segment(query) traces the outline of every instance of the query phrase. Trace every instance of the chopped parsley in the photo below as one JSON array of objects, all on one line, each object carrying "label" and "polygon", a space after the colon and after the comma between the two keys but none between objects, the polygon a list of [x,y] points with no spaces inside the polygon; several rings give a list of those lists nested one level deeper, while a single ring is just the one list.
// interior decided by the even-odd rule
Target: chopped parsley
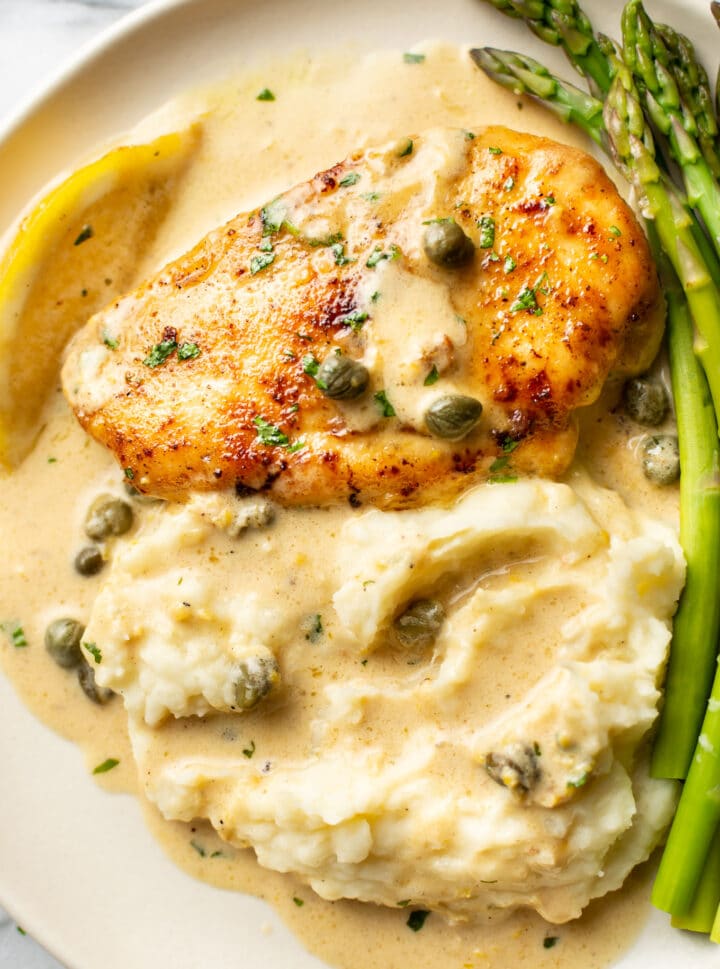
[{"label": "chopped parsley", "polygon": [[385,390],[380,390],[374,394],[374,399],[380,407],[383,417],[390,418],[397,416],[394,407],[388,399]]},{"label": "chopped parsley", "polygon": [[145,366],[153,368],[161,365],[170,357],[177,347],[177,343],[175,339],[169,339],[161,342],[155,345],[143,362]]},{"label": "chopped parsley", "polygon": [[331,244],[330,248],[334,256],[336,265],[341,266],[347,265],[355,262],[355,259],[348,257],[345,252],[345,246],[343,242],[337,241]]},{"label": "chopped parsley", "polygon": [[16,929],[19,934],[23,936],[27,936],[27,932],[19,925],[16,925]]},{"label": "chopped parsley", "polygon": [[94,233],[92,226],[86,223],[83,227],[74,242],[74,246],[78,246],[93,237]]},{"label": "chopped parsley", "polygon": [[407,52],[403,54],[403,61],[407,64],[416,64],[423,63],[426,58],[426,54],[418,53]]},{"label": "chopped parsley", "polygon": [[252,275],[254,275],[265,269],[273,263],[275,259],[275,253],[272,251],[268,252],[261,252],[259,255],[253,256],[250,262],[250,271]]},{"label": "chopped parsley", "polygon": [[547,279],[547,274],[545,271],[532,287],[525,286],[518,295],[515,301],[510,308],[510,312],[519,312],[525,310],[531,312],[537,316],[542,315],[543,310],[537,302],[536,295],[538,291],[546,295],[550,294],[547,286],[542,285]]},{"label": "chopped parsley", "polygon": [[47,463],[50,464],[56,463],[58,459],[52,456],[47,458]]},{"label": "chopped parsley", "polygon": [[348,187],[352,186],[356,184],[360,181],[361,175],[357,172],[350,172],[339,181],[339,185],[342,187]]},{"label": "chopped parsley", "polygon": [[359,331],[368,318],[368,313],[360,310],[356,310],[339,318],[338,322],[351,328],[355,332]]},{"label": "chopped parsley", "polygon": [[324,631],[321,614],[314,614],[306,621],[305,626],[306,630],[305,635],[305,639],[314,644],[322,635]]},{"label": "chopped parsley", "polygon": [[273,252],[273,244],[270,238],[265,237],[261,242],[259,246],[260,252]]},{"label": "chopped parsley", "polygon": [[200,355],[200,349],[197,344],[191,342],[187,342],[179,345],[177,349],[177,357],[181,360],[194,359]]},{"label": "chopped parsley", "polygon": [[256,750],[256,745],[254,740],[250,740],[250,745],[242,750],[243,755],[248,759],[252,758]]},{"label": "chopped parsley", "polygon": [[551,206],[555,205],[556,204],[556,200],[554,196],[555,195],[549,195],[545,197],[545,201],[546,205]]},{"label": "chopped parsley", "polygon": [[508,177],[503,186],[505,191],[509,191],[513,189],[515,185],[515,181],[513,177]]},{"label": "chopped parsley", "polygon": [[258,415],[253,422],[257,430],[257,438],[263,445],[282,447],[287,449],[289,453],[293,453],[301,449],[305,445],[301,442],[296,442],[292,445],[287,435],[277,427],[265,420]]},{"label": "chopped parsley", "polygon": [[398,157],[402,158],[411,155],[414,149],[414,144],[413,140],[408,138],[402,149],[398,153]]},{"label": "chopped parsley", "polygon": [[488,148],[489,153],[493,154],[494,155],[499,155],[503,154],[503,152],[501,148],[494,146],[492,146]]},{"label": "chopped parsley", "polygon": [[495,474],[489,476],[488,483],[492,484],[513,483],[518,481],[517,475],[511,474]]},{"label": "chopped parsley", "polygon": [[307,354],[302,357],[303,372],[313,377],[317,375],[320,365],[318,361],[313,354]]},{"label": "chopped parsley", "polygon": [[22,626],[16,622],[11,621],[0,624],[0,626],[7,635],[12,645],[16,648],[23,648],[29,646]]},{"label": "chopped parsley", "polygon": [[504,267],[504,273],[508,274],[516,269],[517,263],[511,255],[505,256]]},{"label": "chopped parsley", "polygon": [[481,231],[480,240],[480,247],[486,249],[493,249],[495,238],[495,221],[490,215],[483,215],[478,221],[478,225]]},{"label": "chopped parsley", "polygon": [[616,238],[621,236],[622,234],[621,230],[615,225],[611,225],[609,229],[610,235]]},{"label": "chopped parsley", "polygon": [[372,192],[363,193],[361,196],[362,199],[369,202],[374,202],[379,200],[380,194],[377,192],[372,191]]},{"label": "chopped parsley", "polygon": [[100,650],[95,643],[82,642],[82,645],[85,650],[91,654],[96,664],[100,664],[102,661],[102,654]]},{"label": "chopped parsley", "polygon": [[112,350],[116,350],[118,347],[118,341],[114,338],[113,338],[104,330],[102,334],[102,338],[103,344]]},{"label": "chopped parsley", "polygon": [[266,236],[279,232],[283,225],[287,214],[287,210],[284,202],[278,198],[269,203],[261,209],[260,214],[263,227],[263,235]]},{"label": "chopped parsley", "polygon": [[543,940],[543,948],[547,949],[551,949],[556,945],[559,940],[559,937],[551,936],[546,936]]},{"label": "chopped parsley", "polygon": [[409,928],[414,932],[420,931],[423,927],[430,913],[428,910],[417,909],[410,913],[406,923]]},{"label": "chopped parsley", "polygon": [[465,129],[464,134],[464,135],[467,140],[474,140],[476,137],[475,133],[471,131]]},{"label": "chopped parsley", "polygon": [[572,780],[567,780],[567,787],[576,789],[584,786],[588,782],[589,778],[589,774],[585,772],[577,778]]},{"label": "chopped parsley", "polygon": [[369,268],[375,268],[382,260],[394,260],[400,257],[400,249],[396,245],[392,244],[387,252],[383,251],[380,246],[376,246],[366,262],[366,266]]},{"label": "chopped parsley", "polygon": [[95,767],[92,772],[95,775],[106,773],[119,765],[120,761],[115,758],[109,758]]},{"label": "chopped parsley", "polygon": [[267,102],[276,100],[274,93],[270,89],[266,87],[261,90],[257,95],[255,100],[262,101],[267,101]]},{"label": "chopped parsley", "polygon": [[125,477],[129,480],[133,480],[135,475],[134,470],[130,467],[124,468],[124,473]]},{"label": "chopped parsley", "polygon": [[191,846],[199,856],[203,858],[206,857],[206,852],[203,846],[191,839],[190,844]]},{"label": "chopped parsley", "polygon": [[496,458],[491,464],[489,468],[491,474],[501,471],[506,468],[510,460],[509,455],[503,455]]},{"label": "chopped parsley", "polygon": [[431,369],[425,378],[423,382],[423,386],[430,386],[434,384],[438,381],[440,375],[435,364],[434,363]]},{"label": "chopped parsley", "polygon": [[304,900],[294,895],[292,900],[297,907],[302,907],[304,904]]},{"label": "chopped parsley", "polygon": [[519,441],[515,440],[511,438],[505,438],[502,444],[502,449],[504,453],[509,454],[513,452],[519,445]]},{"label": "chopped parsley", "polygon": [[405,899],[397,902],[396,905],[399,907],[406,907],[410,904],[411,900],[412,899]]}]

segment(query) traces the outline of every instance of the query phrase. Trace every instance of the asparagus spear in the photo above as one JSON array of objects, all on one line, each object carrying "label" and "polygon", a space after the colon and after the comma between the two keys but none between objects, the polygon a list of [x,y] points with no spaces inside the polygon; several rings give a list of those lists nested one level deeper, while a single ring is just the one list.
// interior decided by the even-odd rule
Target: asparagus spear
[{"label": "asparagus spear", "polygon": [[607,59],[597,42],[590,21],[575,0],[485,0],[507,15],[524,19],[531,30],[544,41],[563,48],[568,58],[578,71],[587,78],[594,94],[605,93],[609,88],[611,80]]},{"label": "asparagus spear", "polygon": [[487,47],[471,49],[470,56],[485,73],[498,83],[517,94],[528,94],[543,103],[564,121],[572,122],[579,126],[601,147],[606,147],[604,125],[602,117],[602,102],[572,85],[558,80],[540,63],[527,56]]},{"label": "asparagus spear", "polygon": [[691,41],[668,25],[656,25],[655,29],[662,40],[666,51],[670,58],[667,65],[676,83],[683,102],[687,107],[697,127],[697,139],[704,158],[716,178],[720,177],[720,144],[718,140],[719,135],[712,94],[707,73],[697,58],[694,46]]},{"label": "asparagus spear", "polygon": [[672,927],[708,934],[712,931],[720,903],[720,827],[719,827],[707,856],[701,878],[691,906],[689,910],[679,915],[674,915],[671,920]]},{"label": "asparagus spear", "polygon": [[698,129],[695,120],[687,106],[683,103],[673,75],[667,66],[671,59],[663,40],[647,15],[640,0],[629,0],[623,12],[622,23],[624,60],[635,76],[645,108],[653,123],[667,138],[672,156],[681,168],[689,203],[699,209],[716,249],[720,254],[720,188],[697,142]]}]

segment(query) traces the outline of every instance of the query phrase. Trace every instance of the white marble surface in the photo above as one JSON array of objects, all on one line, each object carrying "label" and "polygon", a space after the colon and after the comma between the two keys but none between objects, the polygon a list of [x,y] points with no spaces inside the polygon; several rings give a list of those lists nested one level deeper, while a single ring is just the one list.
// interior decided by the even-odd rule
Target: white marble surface
[{"label": "white marble surface", "polygon": [[[43,87],[78,50],[125,14],[144,4],[148,0],[0,0],[0,129],[5,118],[12,114],[37,90]],[[29,935],[24,935],[9,915],[0,907],[0,969],[62,969],[59,963],[45,952]]]}]

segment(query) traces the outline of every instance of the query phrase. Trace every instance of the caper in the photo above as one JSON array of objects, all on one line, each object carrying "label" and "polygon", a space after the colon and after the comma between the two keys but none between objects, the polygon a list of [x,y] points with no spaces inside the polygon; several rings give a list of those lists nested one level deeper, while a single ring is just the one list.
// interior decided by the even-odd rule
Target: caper
[{"label": "caper", "polygon": [[414,602],[405,612],[394,620],[394,629],[397,637],[404,646],[423,646],[430,645],[437,637],[445,618],[445,612],[441,604],[435,600],[429,599],[422,599]]},{"label": "caper", "polygon": [[91,576],[97,574],[102,568],[104,564],[104,560],[100,548],[96,545],[89,545],[82,548],[75,557],[74,562],[75,569],[81,576]]},{"label": "caper", "polygon": [[433,222],[426,227],[423,239],[423,247],[426,255],[431,262],[446,268],[454,268],[465,264],[471,259],[474,253],[474,246],[472,242],[459,225],[452,219],[447,219]]},{"label": "caper", "polygon": [[482,413],[482,404],[477,399],[462,395],[449,395],[438,398],[428,409],[425,415],[425,424],[433,435],[450,440],[458,440],[466,436],[475,426],[479,420]]},{"label": "caper", "polygon": [[80,645],[85,628],[83,624],[72,618],[61,618],[54,621],[47,627],[44,638],[46,649],[58,665],[67,669],[78,666],[82,661],[82,655]]},{"label": "caper", "polygon": [[678,441],[677,437],[670,435],[655,435],[646,439],[642,447],[642,465],[644,474],[652,483],[663,486],[673,484],[680,476],[680,463]]},{"label": "caper", "polygon": [[541,772],[538,762],[537,748],[516,744],[511,746],[504,751],[488,753],[485,759],[485,768],[490,777],[498,784],[507,788],[520,795],[526,794],[537,784],[541,777]]},{"label": "caper", "polygon": [[101,495],[92,503],[85,520],[85,533],[94,540],[102,540],[112,536],[118,536],[124,534],[133,526],[133,511],[129,503],[121,499],[106,495]]},{"label": "caper", "polygon": [[77,672],[78,677],[78,681],[83,691],[90,700],[99,705],[103,705],[109,701],[114,695],[113,690],[99,686],[96,682],[94,670],[87,661],[83,658]]},{"label": "caper", "polygon": [[316,383],[324,395],[332,399],[353,399],[358,397],[366,390],[369,380],[369,374],[367,368],[361,363],[349,357],[334,352],[327,356],[319,368],[316,375]]},{"label": "caper", "polygon": [[279,679],[279,669],[276,660],[270,656],[261,656],[240,662],[235,683],[235,693],[237,706],[245,710],[253,707],[270,692]]},{"label": "caper", "polygon": [[662,423],[668,410],[668,403],[666,391],[660,382],[643,377],[638,377],[627,381],[624,386],[623,395],[624,408],[629,417],[641,424],[648,426],[656,426]]}]

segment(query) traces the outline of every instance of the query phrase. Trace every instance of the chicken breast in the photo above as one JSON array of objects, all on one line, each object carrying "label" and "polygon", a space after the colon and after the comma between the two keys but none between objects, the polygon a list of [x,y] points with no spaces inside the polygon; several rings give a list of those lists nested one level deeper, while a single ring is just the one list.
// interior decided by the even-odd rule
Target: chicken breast
[{"label": "chicken breast", "polygon": [[454,494],[472,482],[528,473],[557,478],[569,467],[578,439],[574,411],[596,400],[609,374],[639,372],[657,352],[662,329],[662,300],[646,240],[634,217],[598,163],[580,151],[540,138],[492,127],[476,131],[437,129],[354,155],[249,214],[239,215],[137,289],[93,317],[70,345],[63,373],[64,390],[83,427],[111,450],[140,490],[174,500],[212,489],[265,491],[285,504],[321,504],[340,500],[398,508]]}]

